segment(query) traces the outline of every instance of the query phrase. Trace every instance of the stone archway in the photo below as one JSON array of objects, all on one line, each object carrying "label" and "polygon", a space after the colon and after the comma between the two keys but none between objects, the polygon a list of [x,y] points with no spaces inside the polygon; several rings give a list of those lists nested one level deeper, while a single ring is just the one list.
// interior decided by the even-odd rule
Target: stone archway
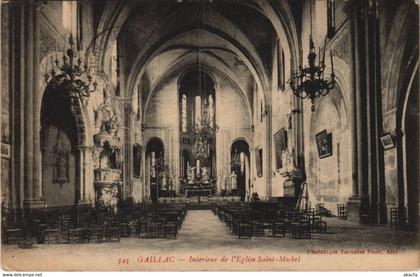
[{"label": "stone archway", "polygon": [[161,174],[165,174],[164,169],[162,170],[161,166],[164,165],[165,157],[165,150],[163,142],[160,138],[156,137],[152,137],[148,142],[146,148],[146,168],[145,172],[146,176],[146,187],[149,188],[148,194],[152,202],[157,202],[161,191],[163,187],[162,178]]},{"label": "stone archway", "polygon": [[[250,197],[250,184],[251,180],[250,171],[250,148],[248,143],[243,139],[237,139],[232,143],[231,150],[231,171],[230,178],[231,192],[236,195],[240,197],[241,201],[244,201]],[[236,186],[234,186],[235,180],[236,178]]]},{"label": "stone archway", "polygon": [[419,166],[418,154],[419,150],[419,97],[418,93],[419,83],[419,79],[418,64],[414,67],[414,72],[411,76],[407,86],[407,91],[400,98],[397,114],[397,133],[396,135],[398,167],[398,204],[400,211],[399,215],[401,221],[405,222],[406,218],[409,229],[418,229],[419,225],[419,190],[418,186],[419,174],[418,170]]},{"label": "stone archway", "polygon": [[86,185],[87,175],[86,149],[85,145],[86,139],[86,135],[84,122],[81,111],[76,99],[65,96],[67,92],[47,86],[42,100],[41,113],[41,137],[42,159],[42,179],[44,187],[44,195],[47,206],[66,206],[84,203],[91,196],[87,191]]},{"label": "stone archway", "polygon": [[[307,171],[309,188],[309,194],[310,200],[313,204],[321,202],[324,203],[326,208],[335,211],[336,204],[341,203],[346,203],[352,195],[352,177],[351,148],[347,146],[351,144],[351,133],[349,129],[349,124],[347,111],[342,93],[339,87],[336,87],[326,96],[316,104],[316,110],[312,116],[309,137],[309,142]],[[328,155],[324,155],[318,148],[317,136],[324,130],[330,137],[331,151]]]}]

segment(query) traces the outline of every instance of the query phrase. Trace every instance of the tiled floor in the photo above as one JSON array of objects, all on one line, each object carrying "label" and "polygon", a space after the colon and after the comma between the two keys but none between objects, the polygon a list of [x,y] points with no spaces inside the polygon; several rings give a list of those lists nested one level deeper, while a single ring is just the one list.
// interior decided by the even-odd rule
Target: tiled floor
[{"label": "tiled floor", "polygon": [[[15,269],[37,270],[41,271],[52,270],[143,270],[188,269],[195,265],[199,269],[231,269],[242,270],[256,267],[261,264],[250,261],[220,264],[214,263],[205,259],[199,262],[195,262],[194,258],[201,257],[215,257],[219,259],[224,255],[233,261],[235,256],[248,256],[252,258],[258,255],[302,255],[302,259],[306,257],[314,257],[309,260],[303,260],[310,266],[320,266],[324,265],[316,262],[320,255],[308,254],[311,250],[344,251],[357,249],[373,251],[379,250],[386,254],[379,257],[388,257],[387,250],[395,251],[399,254],[404,253],[410,253],[419,248],[416,234],[412,232],[398,231],[393,230],[388,226],[362,226],[335,218],[327,218],[328,226],[328,234],[314,234],[311,240],[295,240],[289,237],[258,237],[250,239],[239,239],[233,236],[229,229],[209,210],[191,210],[188,214],[176,239],[148,239],[124,238],[118,243],[55,245],[37,245],[30,249],[21,249],[14,245],[3,246],[2,253],[3,267],[8,265]],[[322,261],[327,264],[332,257],[324,253]],[[282,264],[270,264],[275,267],[288,265]],[[128,258],[128,264],[122,261]],[[363,255],[356,258],[361,258],[363,263]],[[172,260],[167,263],[165,259]],[[150,255],[156,255],[153,259]]]}]

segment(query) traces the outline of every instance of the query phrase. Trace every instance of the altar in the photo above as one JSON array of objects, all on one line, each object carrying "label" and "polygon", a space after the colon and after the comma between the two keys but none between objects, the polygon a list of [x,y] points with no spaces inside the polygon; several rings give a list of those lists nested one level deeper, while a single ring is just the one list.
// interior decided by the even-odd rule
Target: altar
[{"label": "altar", "polygon": [[204,196],[204,197],[212,195],[212,186],[209,184],[196,183],[196,184],[188,184],[185,190],[185,196],[188,197],[193,197]]},{"label": "altar", "polygon": [[207,197],[211,195],[214,195],[215,191],[215,178],[210,178],[210,168],[206,166],[200,166],[200,162],[197,160],[196,166],[192,167],[188,166],[187,175],[187,180],[184,180],[184,184],[182,186],[185,197]]}]

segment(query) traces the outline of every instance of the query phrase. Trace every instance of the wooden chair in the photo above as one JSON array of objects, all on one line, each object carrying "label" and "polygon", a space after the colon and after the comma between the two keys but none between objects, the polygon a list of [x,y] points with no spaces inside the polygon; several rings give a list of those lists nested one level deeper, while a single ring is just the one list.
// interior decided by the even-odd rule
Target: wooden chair
[{"label": "wooden chair", "polygon": [[283,237],[285,237],[288,229],[288,225],[284,218],[280,218],[272,222],[272,236],[275,237],[278,235],[280,235]]},{"label": "wooden chair", "polygon": [[338,219],[343,220],[347,220],[347,209],[345,204],[337,204],[337,213]]},{"label": "wooden chair", "polygon": [[44,238],[45,243],[49,244],[52,243],[60,243],[61,232],[59,220],[57,219],[47,222],[47,224],[44,232],[45,236],[45,240]]},{"label": "wooden chair", "polygon": [[4,233],[5,237],[5,243],[8,244],[17,244],[22,241],[23,237],[23,233],[21,228],[15,227],[6,228],[6,229]]},{"label": "wooden chair", "polygon": [[158,226],[157,222],[156,222],[152,219],[147,219],[146,226],[146,238],[154,238],[158,237]]},{"label": "wooden chair", "polygon": [[176,238],[177,237],[178,229],[177,224],[173,222],[167,222],[164,226],[164,236],[165,238],[170,237]]},{"label": "wooden chair", "polygon": [[143,237],[147,236],[147,225],[146,218],[141,218],[137,220],[135,224],[136,228],[135,229],[135,233],[136,237],[140,238]]},{"label": "wooden chair", "polygon": [[298,222],[296,222],[292,224],[292,228],[291,229],[292,233],[292,237],[295,239],[310,239],[311,237],[311,228],[309,220],[301,220]]},{"label": "wooden chair", "polygon": [[253,232],[253,227],[250,221],[250,219],[248,215],[244,215],[240,216],[238,225],[237,230],[237,232],[238,238],[252,238]]},{"label": "wooden chair", "polygon": [[104,226],[104,239],[107,241],[116,241],[116,242],[120,241],[121,235],[121,229],[119,221],[113,220]]},{"label": "wooden chair", "polygon": [[60,241],[64,242],[65,243],[78,243],[82,242],[82,237],[83,229],[78,227],[75,227],[74,224],[73,217],[69,215],[64,215],[63,217],[62,215],[61,230]]},{"label": "wooden chair", "polygon": [[99,224],[92,224],[87,228],[89,236],[88,241],[90,242],[94,241],[98,243],[102,242],[104,238],[104,226]]},{"label": "wooden chair", "polygon": [[390,224],[391,228],[393,228],[398,229],[400,224],[399,223],[399,209],[396,207],[392,207],[394,208],[390,208]]},{"label": "wooden chair", "polygon": [[326,233],[327,231],[327,223],[324,221],[322,221],[322,217],[320,216],[315,216],[311,224],[312,232],[319,233]]}]

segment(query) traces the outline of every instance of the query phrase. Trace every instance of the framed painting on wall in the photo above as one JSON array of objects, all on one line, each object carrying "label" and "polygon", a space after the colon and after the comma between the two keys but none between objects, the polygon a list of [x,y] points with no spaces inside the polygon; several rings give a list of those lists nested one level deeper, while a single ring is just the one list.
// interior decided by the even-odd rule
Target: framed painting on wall
[{"label": "framed painting on wall", "polygon": [[134,144],[133,147],[133,177],[140,178],[141,168],[141,146],[138,144]]},{"label": "framed painting on wall", "polygon": [[394,141],[391,135],[389,134],[384,134],[384,135],[380,137],[381,142],[384,149],[385,150],[391,149],[391,148],[395,147]]},{"label": "framed painting on wall", "polygon": [[276,169],[279,169],[283,167],[282,162],[282,152],[286,150],[287,148],[287,132],[285,128],[281,128],[278,132],[274,134],[275,151],[276,165]]},{"label": "framed painting on wall", "polygon": [[263,167],[262,156],[263,154],[262,149],[257,147],[255,150],[256,164],[256,168],[258,178],[263,176]]},{"label": "framed painting on wall", "polygon": [[332,133],[328,134],[326,130],[324,128],[324,130],[315,135],[318,152],[319,157],[320,159],[332,156]]}]

